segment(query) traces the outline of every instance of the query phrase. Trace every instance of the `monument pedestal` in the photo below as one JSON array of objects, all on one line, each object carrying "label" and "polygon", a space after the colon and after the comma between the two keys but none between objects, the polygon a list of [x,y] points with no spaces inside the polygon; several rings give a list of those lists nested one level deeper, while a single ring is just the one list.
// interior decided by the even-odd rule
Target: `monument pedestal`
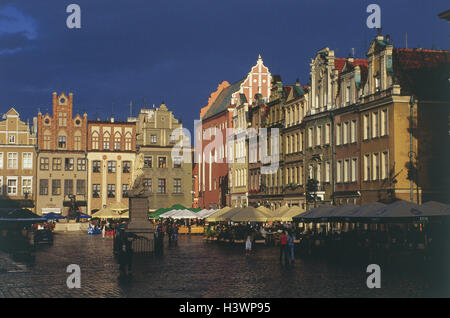
[{"label": "monument pedestal", "polygon": [[129,222],[127,227],[126,232],[130,232],[140,237],[132,241],[132,248],[134,253],[148,253],[154,251],[154,236],[155,230],[153,226],[148,219],[147,215],[148,213],[148,201],[147,197],[143,197],[131,196],[129,199]]}]

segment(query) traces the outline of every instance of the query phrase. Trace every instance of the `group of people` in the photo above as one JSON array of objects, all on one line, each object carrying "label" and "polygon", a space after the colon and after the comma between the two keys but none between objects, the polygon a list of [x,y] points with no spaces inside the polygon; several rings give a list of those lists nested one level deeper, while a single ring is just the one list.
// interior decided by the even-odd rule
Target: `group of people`
[{"label": "group of people", "polygon": [[281,232],[279,236],[280,254],[280,264],[283,264],[283,260],[284,260],[284,264],[285,266],[294,265],[295,261],[294,252],[294,245],[295,237],[292,231],[290,230],[281,230]]}]

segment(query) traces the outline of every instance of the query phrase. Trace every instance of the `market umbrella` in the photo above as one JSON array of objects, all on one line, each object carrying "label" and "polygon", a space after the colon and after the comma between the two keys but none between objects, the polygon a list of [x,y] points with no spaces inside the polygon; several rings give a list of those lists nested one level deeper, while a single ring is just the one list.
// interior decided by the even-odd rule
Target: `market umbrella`
[{"label": "market umbrella", "polygon": [[226,216],[224,215],[226,219],[229,219],[230,221],[237,222],[267,222],[270,218],[270,214],[268,214],[264,212],[257,208],[251,207],[247,207],[243,208],[240,208],[236,210],[238,211],[233,211],[232,215],[228,215]]},{"label": "market umbrella", "polygon": [[272,217],[271,218],[272,221],[288,222],[292,222],[293,221],[293,217],[305,213],[304,209],[298,206],[296,206],[286,209],[282,209],[285,210],[280,212],[279,214]]},{"label": "market umbrella", "polygon": [[91,216],[81,212],[79,212],[79,216],[77,216],[81,219],[86,219],[91,218]]},{"label": "market umbrella", "polygon": [[299,215],[293,217],[293,221],[295,218],[295,220],[303,222],[319,222],[325,220],[321,218],[326,218],[329,214],[328,215],[328,211],[333,209],[337,207],[333,206],[327,205],[322,205],[320,206],[315,208],[307,211],[306,212]]},{"label": "market umbrella", "polygon": [[257,206],[257,210],[261,211],[266,214],[271,215],[273,214],[272,210],[271,210],[268,208],[263,206],[259,206],[258,208]]},{"label": "market umbrella", "polygon": [[336,208],[328,211],[329,215],[328,218],[334,221],[349,221],[349,219],[345,217],[352,214],[356,212],[360,207],[359,205],[351,204],[344,204],[342,205],[336,206]]},{"label": "market umbrella", "polygon": [[129,209],[129,207],[125,204],[121,202],[113,202],[113,203],[109,205],[109,207],[111,210],[121,212]]},{"label": "market umbrella", "polygon": [[47,213],[43,215],[44,218],[48,220],[65,219],[65,217],[60,214],[52,212],[48,213]]},{"label": "market umbrella", "polygon": [[125,212],[119,215],[120,218],[129,218],[129,212],[127,212],[129,211]]},{"label": "market umbrella", "polygon": [[108,208],[104,208],[98,211],[92,215],[92,218],[109,219],[113,219],[120,218],[120,214],[118,212],[114,211],[107,207]]},{"label": "market umbrella", "polygon": [[226,213],[232,209],[232,208],[227,206],[221,209],[220,209],[211,215],[206,218],[206,221],[209,222],[218,222],[218,218],[222,215]]},{"label": "market umbrella", "polygon": [[[420,210],[420,206],[412,202],[402,200],[398,200],[393,203],[375,208],[360,214],[358,212],[357,218],[361,221],[389,221],[391,222],[395,220],[412,220],[424,213]],[[364,206],[360,207],[364,209]]]}]

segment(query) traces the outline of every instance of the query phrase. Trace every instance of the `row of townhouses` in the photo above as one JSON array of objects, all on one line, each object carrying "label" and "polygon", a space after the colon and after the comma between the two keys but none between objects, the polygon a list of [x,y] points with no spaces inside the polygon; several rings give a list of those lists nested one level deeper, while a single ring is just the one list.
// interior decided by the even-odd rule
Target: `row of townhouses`
[{"label": "row of townhouses", "polygon": [[144,175],[143,181],[151,208],[169,207],[176,203],[190,206],[192,201],[192,164],[181,160],[183,153],[178,157],[173,157],[171,153],[173,146],[181,137],[174,139],[172,131],[183,126],[163,103],[159,108],[142,109],[137,117],[131,117],[125,122],[116,122],[112,117],[109,121],[88,120],[87,114],[79,115],[74,112],[74,95],[54,92],[52,98],[52,114],[39,114],[34,118],[32,127],[20,120],[18,112],[12,107],[5,115],[0,123],[0,206],[27,207],[39,214],[50,212],[68,214],[71,207],[75,206],[80,211],[90,214],[115,202],[121,202],[128,206],[128,193],[134,182],[137,162],[142,161],[141,165]]},{"label": "row of townhouses", "polygon": [[[449,79],[450,51],[396,48],[387,36],[378,35],[371,43],[365,59],[349,57],[336,57],[334,51],[327,47],[318,51],[310,63],[310,80],[308,85],[301,85],[298,80],[294,85],[285,85],[279,75],[272,75],[260,56],[246,77],[232,84],[223,81],[210,97],[207,105],[200,110],[201,124],[196,129],[203,148],[193,167],[194,181],[194,206],[209,208],[226,206],[264,206],[274,209],[284,205],[299,206],[306,209],[319,204],[362,204],[375,201],[388,202],[399,199],[420,203],[430,200],[448,202],[450,189],[449,158],[449,124],[450,100]],[[268,145],[264,152],[252,140],[250,129],[267,128],[267,136],[258,135],[259,141]],[[276,153],[277,166],[264,159],[273,158]],[[229,142],[230,134],[228,128],[233,128],[233,143]],[[245,137],[239,139],[240,131]]]}]

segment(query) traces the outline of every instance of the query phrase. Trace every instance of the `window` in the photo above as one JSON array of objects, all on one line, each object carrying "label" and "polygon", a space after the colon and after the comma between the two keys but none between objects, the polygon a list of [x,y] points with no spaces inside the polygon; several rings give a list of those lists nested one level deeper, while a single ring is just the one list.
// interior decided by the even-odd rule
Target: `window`
[{"label": "window", "polygon": [[116,192],[115,185],[116,184],[108,184],[107,187],[107,194],[108,198],[115,198],[116,195],[115,190]]},{"label": "window", "polygon": [[3,176],[0,176],[0,195],[3,194]]},{"label": "window", "polygon": [[345,100],[348,105],[350,102],[350,100],[351,88],[349,84],[346,88],[345,99]]},{"label": "window", "polygon": [[22,177],[22,195],[26,197],[28,197],[32,195],[32,177]]},{"label": "window", "polygon": [[77,161],[77,170],[80,171],[85,171],[86,169],[86,159],[84,158],[78,158]]},{"label": "window", "polygon": [[64,194],[65,196],[74,194],[73,193],[73,180],[71,179],[68,179],[64,180]]},{"label": "window", "polygon": [[152,157],[150,156],[145,156],[144,159],[144,167],[147,168],[152,168]]},{"label": "window", "polygon": [[349,175],[350,169],[350,161],[349,159],[345,159],[344,164],[344,174],[343,172],[344,176],[344,182],[348,183],[350,179]]},{"label": "window", "polygon": [[60,148],[65,149],[66,147],[66,136],[58,136],[58,148]]},{"label": "window", "polygon": [[153,134],[151,136],[151,143],[153,144],[157,143],[157,136]]},{"label": "window", "polygon": [[181,168],[181,161],[182,163],[181,157],[174,157],[173,160],[174,168]]},{"label": "window", "polygon": [[337,183],[341,183],[342,181],[342,175],[341,177],[342,171],[342,161],[340,160],[337,161],[336,172],[336,181]]},{"label": "window", "polygon": [[341,124],[337,124],[336,127],[336,145],[341,145]]},{"label": "window", "polygon": [[65,158],[65,171],[73,171],[74,167],[74,158]]},{"label": "window", "polygon": [[120,150],[121,148],[121,138],[120,134],[115,134],[114,141],[114,150]]},{"label": "window", "polygon": [[100,196],[100,184],[93,184],[93,188],[92,197],[95,198],[99,198]]},{"label": "window", "polygon": [[166,157],[158,157],[158,168],[166,168]]},{"label": "window", "polygon": [[122,187],[122,196],[123,198],[127,198],[128,197],[129,185],[127,184],[123,184]]},{"label": "window", "polygon": [[388,135],[388,118],[387,109],[385,109],[381,111],[381,136],[385,136]]},{"label": "window", "polygon": [[42,195],[48,195],[48,188],[49,184],[48,179],[40,179],[39,184],[39,194]]},{"label": "window", "polygon": [[9,135],[9,143],[11,144],[15,144],[16,143],[15,139],[15,135]]},{"label": "window", "polygon": [[351,137],[350,141],[351,143],[355,143],[356,142],[357,134],[356,120],[352,120],[351,123],[351,128],[350,126],[351,132]]},{"label": "window", "polygon": [[53,158],[52,161],[52,170],[55,171],[60,171],[61,169],[62,163],[62,159],[60,158]]},{"label": "window", "polygon": [[379,153],[374,153],[372,156],[372,162],[374,166],[373,169],[373,180],[378,180],[380,177],[380,166],[379,157]]},{"label": "window", "polygon": [[370,155],[368,154],[367,153],[364,157],[364,181],[369,181],[370,171]]},{"label": "window", "polygon": [[166,192],[166,179],[158,179],[158,193],[161,194],[165,194]]},{"label": "window", "polygon": [[150,178],[145,178],[143,183],[145,191],[150,192],[151,194],[152,190],[152,179]]},{"label": "window", "polygon": [[389,168],[388,153],[389,152],[385,151],[382,153],[381,162],[381,178],[383,179],[387,179],[389,175]]},{"label": "window", "polygon": [[49,163],[49,159],[47,158],[41,158],[39,168],[42,170],[48,170]]},{"label": "window", "polygon": [[378,123],[379,125],[378,118],[378,112],[373,112],[372,115],[372,138],[374,138],[378,137],[378,128],[379,130]]},{"label": "window", "polygon": [[4,161],[3,156],[3,152],[0,152],[0,169],[3,169],[3,163]]},{"label": "window", "polygon": [[99,149],[99,136],[97,132],[93,132],[92,137],[92,149],[97,150]]},{"label": "window", "polygon": [[304,133],[302,132],[300,133],[299,146],[299,151],[301,152],[303,151],[303,147]]},{"label": "window", "polygon": [[325,129],[325,143],[326,145],[330,144],[330,126],[331,128],[330,124],[326,124]]},{"label": "window", "polygon": [[52,195],[61,195],[61,180],[57,179],[53,179],[52,182]]},{"label": "window", "polygon": [[93,173],[99,173],[101,168],[101,162],[97,160],[96,160],[94,161],[93,162]]},{"label": "window", "polygon": [[17,195],[18,177],[7,177],[7,194],[11,196],[15,196]]},{"label": "window", "polygon": [[173,191],[178,194],[182,193],[181,184],[181,179],[176,178],[175,180],[174,178],[174,186]]},{"label": "window", "polygon": [[[177,140],[176,139],[176,135],[172,133],[170,136],[170,142],[171,144],[175,144]],[[215,131],[217,131],[217,125],[215,128]],[[214,133],[217,134],[217,132]]]},{"label": "window", "polygon": [[125,150],[131,150],[132,148],[132,138],[130,133],[127,133],[125,137]]},{"label": "window", "polygon": [[345,122],[343,126],[343,144],[348,144],[349,142],[348,134],[349,128],[349,123],[347,122]]},{"label": "window", "polygon": [[317,126],[316,129],[316,146],[320,146],[321,144],[321,140],[322,134],[321,136],[322,128],[321,126]]},{"label": "window", "polygon": [[329,183],[330,181],[331,170],[331,166],[330,162],[327,161],[325,164],[325,177],[324,181],[325,183]]},{"label": "window", "polygon": [[67,125],[67,113],[63,112],[60,112],[58,115],[58,125],[61,127],[66,127]]},{"label": "window", "polygon": [[108,161],[107,163],[108,169],[108,173],[115,173],[116,171],[116,161]]},{"label": "window", "polygon": [[105,133],[103,136],[103,149],[106,150],[110,150],[110,137],[109,133]]},{"label": "window", "polygon": [[8,156],[7,167],[9,169],[18,169],[18,153],[16,152],[10,152],[6,155]]},{"label": "window", "polygon": [[44,144],[44,149],[50,149],[51,147],[51,132],[47,130],[47,131],[44,132],[43,140]]},{"label": "window", "polygon": [[310,148],[312,147],[313,139],[313,129],[311,126],[308,131],[308,147]]},{"label": "window", "polygon": [[85,180],[77,180],[76,183],[76,194],[79,195],[85,195]]},{"label": "window", "polygon": [[22,168],[25,169],[32,169],[33,167],[33,154],[29,152],[22,154]]},{"label": "window", "polygon": [[365,114],[367,115],[364,115],[364,123],[363,121],[364,129],[364,136],[363,134],[364,140],[367,140],[369,138],[370,134],[370,127],[369,118],[369,114]]},{"label": "window", "polygon": [[131,167],[131,162],[129,161],[123,161],[122,163],[122,167],[123,173],[130,173]]},{"label": "window", "polygon": [[351,181],[353,182],[357,182],[357,170],[358,172],[357,158],[353,158],[352,160],[351,173]]},{"label": "window", "polygon": [[81,150],[81,133],[79,130],[75,132],[74,137],[74,150]]}]

